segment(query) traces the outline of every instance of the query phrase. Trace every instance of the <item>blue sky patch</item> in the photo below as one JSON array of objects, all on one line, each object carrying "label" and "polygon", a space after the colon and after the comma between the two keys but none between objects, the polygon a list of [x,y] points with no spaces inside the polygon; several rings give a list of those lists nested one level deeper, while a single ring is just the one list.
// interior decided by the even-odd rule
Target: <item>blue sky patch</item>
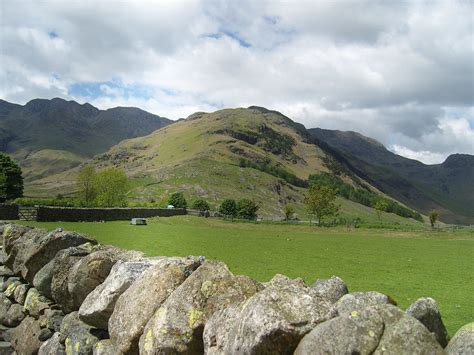
[{"label": "blue sky patch", "polygon": [[[128,85],[124,84],[119,80],[110,80],[112,81],[92,82],[80,82],[70,85],[68,89],[68,95],[84,97],[88,99],[95,99],[99,97],[119,97],[127,99],[131,97],[150,99],[153,95],[153,91],[150,87],[141,85]],[[163,90],[168,96],[174,96],[177,94],[170,90],[167,91]]]}]

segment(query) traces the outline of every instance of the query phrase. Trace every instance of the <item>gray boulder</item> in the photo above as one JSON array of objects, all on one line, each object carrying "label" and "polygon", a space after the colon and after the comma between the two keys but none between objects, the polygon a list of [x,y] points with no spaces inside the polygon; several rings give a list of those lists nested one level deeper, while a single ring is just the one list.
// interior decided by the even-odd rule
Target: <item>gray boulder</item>
[{"label": "gray boulder", "polygon": [[256,293],[259,288],[257,283],[247,277],[234,277],[225,264],[219,261],[207,261],[201,266],[174,291],[151,318],[145,328],[139,344],[141,354],[168,353],[202,353],[204,349],[202,335],[204,327],[207,321],[214,313],[231,305],[241,303]]},{"label": "gray boulder", "polygon": [[367,308],[367,307],[382,304],[394,304],[390,297],[384,294],[374,291],[370,291],[368,292],[356,292],[345,295],[337,301],[335,305],[337,310],[339,314],[350,313],[353,311],[358,311],[360,312]]},{"label": "gray boulder", "polygon": [[38,271],[35,276],[32,283],[33,285],[40,293],[49,298],[52,299],[51,289],[51,285],[53,276],[54,264],[54,259],[49,262]]},{"label": "gray boulder", "polygon": [[0,341],[11,342],[12,336],[15,329],[15,328],[6,327],[2,325],[0,325]]},{"label": "gray boulder", "polygon": [[105,339],[96,343],[93,349],[93,355],[116,355],[116,353],[113,342],[109,339]]},{"label": "gray boulder", "polygon": [[313,354],[370,354],[377,348],[380,339],[384,330],[384,322],[376,310],[371,307],[359,313],[355,311],[351,314],[347,314],[337,317],[318,325],[301,340],[295,352],[295,355]]},{"label": "gray boulder", "polygon": [[61,344],[59,340],[60,336],[59,332],[55,332],[53,336],[43,343],[40,348],[38,352],[38,355],[66,355],[65,349],[64,345]]},{"label": "gray boulder", "polygon": [[230,308],[214,315],[207,323],[204,331],[205,351],[211,353],[242,353],[246,354],[269,353],[290,353],[294,351],[302,337],[317,325],[334,317],[336,313],[331,303],[317,295],[313,289],[306,286],[299,280],[292,280],[279,275],[275,281],[270,281],[265,289],[257,293],[246,301],[240,304],[239,308]]},{"label": "gray boulder", "polygon": [[28,292],[25,301],[24,305],[24,309],[26,313],[33,317],[37,319],[45,310],[49,308],[52,303],[50,300],[40,294],[35,288],[31,288]]},{"label": "gray boulder", "polygon": [[446,353],[449,355],[467,355],[474,354],[474,322],[466,325],[459,329],[451,340],[446,348]]},{"label": "gray boulder", "polygon": [[395,306],[388,304],[375,306],[384,321],[385,328],[377,348],[374,353],[375,355],[388,354],[412,354],[441,355],[445,353],[443,349],[432,334],[416,319],[407,315]]},{"label": "gray boulder", "polygon": [[4,295],[13,300],[14,300],[14,294],[16,287],[22,284],[22,282],[18,279],[14,279],[12,278],[8,284],[8,285],[4,292]]},{"label": "gray boulder", "polygon": [[74,311],[74,304],[72,295],[69,292],[68,283],[69,273],[75,263],[92,251],[92,246],[90,245],[69,248],[59,251],[54,259],[53,270],[53,275],[51,283],[51,293],[52,297],[65,313],[69,313]]},{"label": "gray boulder", "polygon": [[13,348],[17,354],[28,355],[35,355],[38,353],[39,349],[42,344],[39,338],[41,331],[38,321],[31,317],[26,317],[14,331],[12,335],[11,344]]},{"label": "gray boulder", "polygon": [[2,293],[0,293],[0,324],[2,324],[5,322],[8,311],[12,305],[12,302]]},{"label": "gray boulder", "polygon": [[22,305],[18,304],[12,304],[7,313],[4,317],[2,324],[8,327],[14,327],[18,326],[25,317],[26,316]]},{"label": "gray boulder", "polygon": [[[33,228],[16,224],[11,224],[4,226],[2,237],[3,247],[3,251],[8,255],[11,251],[16,240],[17,240],[24,234]],[[3,261],[6,263],[8,259]]]},{"label": "gray boulder", "polygon": [[32,282],[36,273],[52,259],[53,259],[58,251],[71,247],[75,247],[86,243],[97,244],[95,240],[75,232],[68,232],[60,229],[34,239],[33,238],[32,249],[28,250],[25,248],[25,255],[23,264],[21,268],[21,274],[27,281]]},{"label": "gray boulder", "polygon": [[79,310],[79,316],[81,320],[95,327],[103,329],[107,329],[109,319],[114,309],[117,300],[122,293],[126,291],[135,280],[146,270],[154,264],[149,260],[143,260],[141,261],[131,261],[127,262],[119,261],[113,266],[108,276],[101,285],[97,286],[92,292],[87,295]]},{"label": "gray boulder", "polygon": [[65,344],[65,350],[66,354],[82,355],[91,354],[96,343],[107,336],[106,332],[102,330],[99,330],[86,324],[79,319],[77,312],[73,312],[65,316],[61,324],[59,342]]},{"label": "gray boulder", "polygon": [[449,340],[448,333],[442,321],[441,316],[438,305],[434,299],[430,298],[420,298],[406,310],[407,314],[419,320],[429,331],[433,333],[437,340],[443,348],[447,346]]},{"label": "gray boulder", "polygon": [[14,300],[18,303],[22,305],[24,304],[28,290],[32,287],[28,284],[20,284],[15,288],[14,295]]},{"label": "gray boulder", "polygon": [[12,270],[5,265],[1,265],[0,268],[0,276],[6,277],[7,278],[13,276],[15,276]]},{"label": "gray boulder", "polygon": [[156,264],[143,273],[141,277],[137,280],[118,298],[113,312],[109,320],[108,329],[112,340],[115,344],[118,352],[126,354],[134,354],[138,352],[138,340],[145,326],[154,313],[169,296],[186,278],[190,274],[200,265],[200,259],[193,257],[187,258],[166,258],[162,259]]},{"label": "gray boulder", "polygon": [[0,355],[10,355],[13,353],[13,349],[11,348],[11,344],[10,342],[0,341]]},{"label": "gray boulder", "polygon": [[40,324],[42,328],[47,328],[56,332],[60,331],[60,326],[62,322],[65,315],[64,314],[61,310],[48,308],[49,309],[45,309],[43,313],[41,314],[39,318]]},{"label": "gray boulder", "polygon": [[112,267],[120,257],[119,250],[113,249],[107,249],[94,252],[86,256],[73,265],[69,273],[68,280],[68,292],[72,297],[73,305],[73,309],[78,310],[89,293],[91,292],[107,278]]},{"label": "gray boulder", "polygon": [[17,285],[20,280],[20,278],[18,277],[10,277],[3,281],[0,288],[1,293],[2,292],[5,292],[11,284],[15,283]]},{"label": "gray boulder", "polygon": [[348,289],[346,285],[343,280],[336,276],[332,276],[331,278],[327,279],[319,279],[311,286],[316,292],[320,296],[328,300],[333,303],[335,303],[342,297],[348,293]]},{"label": "gray boulder", "polygon": [[9,267],[11,262],[11,267],[15,274],[21,274],[22,269],[26,260],[31,252],[38,248],[41,239],[48,235],[48,231],[44,229],[33,228],[24,234],[14,242],[11,252],[10,252],[7,260],[7,264]]}]

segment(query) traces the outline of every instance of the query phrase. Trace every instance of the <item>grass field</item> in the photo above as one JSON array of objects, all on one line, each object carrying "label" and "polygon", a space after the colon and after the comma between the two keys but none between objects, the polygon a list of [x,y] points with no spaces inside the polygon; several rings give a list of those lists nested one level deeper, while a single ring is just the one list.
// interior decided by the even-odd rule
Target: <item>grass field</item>
[{"label": "grass field", "polygon": [[50,229],[60,226],[66,229],[82,232],[94,237],[101,243],[115,245],[123,248],[143,251],[148,255],[203,255],[211,259],[224,260],[235,274],[245,274],[261,281],[267,281],[277,272],[293,277],[302,277],[309,284],[317,279],[338,275],[347,283],[350,291],[364,291],[375,290],[391,295],[403,309],[420,297],[429,296],[437,300],[440,306],[444,321],[451,335],[463,325],[474,320],[474,229],[468,229],[446,232],[434,232],[423,230],[358,229],[349,231],[343,228],[321,228],[305,225],[240,223],[186,216],[149,220],[149,226],[132,226],[125,222],[87,223],[38,223],[32,222],[24,223]]}]

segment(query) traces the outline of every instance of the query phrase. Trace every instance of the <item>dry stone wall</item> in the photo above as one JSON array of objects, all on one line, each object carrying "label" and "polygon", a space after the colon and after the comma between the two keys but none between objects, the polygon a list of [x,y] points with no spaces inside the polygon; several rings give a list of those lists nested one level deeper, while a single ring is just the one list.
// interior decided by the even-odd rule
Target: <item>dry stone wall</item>
[{"label": "dry stone wall", "polygon": [[428,298],[419,299],[404,313],[389,296],[376,292],[349,292],[343,280],[335,276],[327,280],[319,280],[308,286],[303,280],[277,275],[264,284],[245,276],[234,275],[224,263],[199,256],[177,257],[145,257],[142,253],[101,245],[87,236],[59,229],[51,231],[4,223],[0,228],[3,250],[0,255],[0,354],[101,354],[278,354],[468,354],[474,352],[474,328],[471,323],[462,328],[450,343],[435,300]]},{"label": "dry stone wall", "polygon": [[103,221],[126,220],[130,220],[131,218],[164,217],[182,215],[186,215],[186,209],[140,208],[86,208],[66,207],[38,206],[36,221],[46,222],[55,221],[67,221],[71,222],[82,221]]},{"label": "dry stone wall", "polygon": [[19,209],[18,205],[14,204],[0,204],[0,220],[18,220],[19,218]]}]

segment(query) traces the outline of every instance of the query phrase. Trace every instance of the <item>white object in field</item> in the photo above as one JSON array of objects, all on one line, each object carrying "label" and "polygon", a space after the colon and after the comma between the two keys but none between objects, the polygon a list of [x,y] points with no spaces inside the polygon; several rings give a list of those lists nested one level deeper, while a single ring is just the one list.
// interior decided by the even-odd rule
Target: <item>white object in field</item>
[{"label": "white object in field", "polygon": [[170,204],[166,207],[169,209],[173,209],[176,208],[172,205]]},{"label": "white object in field", "polygon": [[132,218],[131,220],[131,224],[134,225],[147,225],[146,219],[144,218]]}]

